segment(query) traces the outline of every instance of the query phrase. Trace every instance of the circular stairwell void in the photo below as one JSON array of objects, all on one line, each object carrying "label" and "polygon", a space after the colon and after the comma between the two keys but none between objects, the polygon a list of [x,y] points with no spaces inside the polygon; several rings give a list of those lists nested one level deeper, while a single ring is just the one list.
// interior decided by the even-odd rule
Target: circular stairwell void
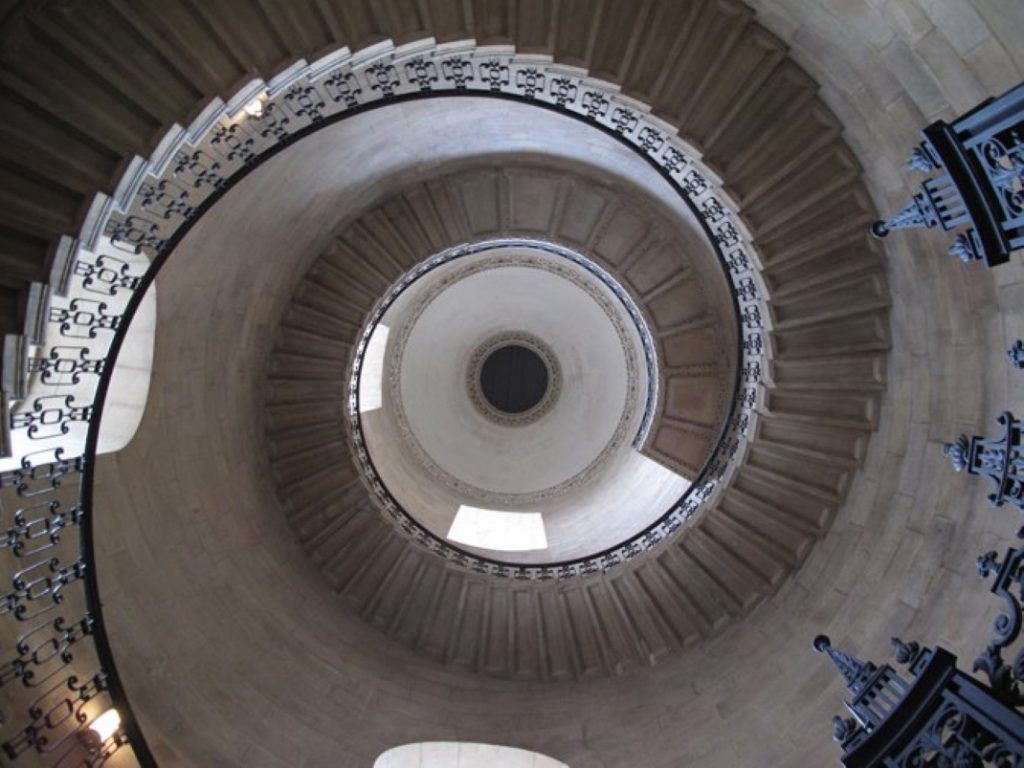
[{"label": "circular stairwell void", "polygon": [[[652,334],[638,307],[618,281],[592,261],[571,250],[541,240],[507,239],[486,240],[444,251],[399,278],[372,313],[355,356],[350,386],[359,394],[351,425],[367,480],[376,477],[406,514],[440,540],[456,541],[451,532],[470,515],[504,516],[509,521],[532,519],[547,533],[529,555],[513,555],[502,543],[474,548],[495,550],[490,555],[544,563],[600,551],[641,530],[648,521],[662,513],[658,499],[681,495],[690,483],[668,470],[644,471],[639,453],[657,405],[658,362]],[[487,363],[516,367],[523,357],[534,366],[528,402],[508,404],[510,382],[519,371],[492,367],[488,381]],[[594,491],[611,485],[633,488],[632,497],[612,506],[599,503]],[[489,384],[498,405],[488,402],[484,387]]]},{"label": "circular stairwell void", "polygon": [[[629,141],[605,127],[585,136],[573,118],[526,104],[488,104],[463,98],[454,114],[442,98],[395,104],[313,133],[268,160],[208,211],[191,237],[201,253],[223,252],[210,282],[223,286],[230,253],[277,275],[260,299],[271,304],[266,314],[250,301],[242,314],[278,331],[269,358],[262,419],[277,496],[308,558],[319,565],[328,583],[373,626],[434,659],[485,674],[530,679],[579,678],[649,662],[720,627],[731,616],[743,614],[793,570],[824,526],[860,454],[861,431],[807,423],[809,415],[836,398],[815,396],[823,379],[857,389],[860,358],[818,361],[820,292],[813,280],[778,305],[784,332],[770,337],[771,322],[750,237],[713,175],[664,138],[664,127],[623,125]],[[392,281],[440,248],[511,232],[539,234],[577,246],[614,267],[651,320],[663,365],[662,397],[645,450],[698,478],[729,388],[710,386],[741,370],[735,307],[741,305],[744,416],[758,406],[760,384],[776,376],[792,385],[774,404],[806,417],[737,424],[726,442],[730,469],[745,463],[743,474],[723,475],[719,496],[697,513],[704,498],[647,505],[675,512],[610,552],[548,567],[500,563],[440,546],[400,519],[382,501],[373,477],[364,489],[350,455],[339,443],[338,415],[345,410],[338,384],[360,323]],[[802,215],[813,202],[802,200],[780,211],[745,210],[750,221],[768,221],[777,239],[804,234]],[[770,341],[784,354],[777,371],[758,368]],[[268,222],[292,221],[283,239],[259,225],[261,209]],[[508,115],[529,112],[528,130],[509,131]],[[217,232],[218,220],[251,222],[245,231]],[[609,506],[632,488],[610,487],[600,497]],[[749,453],[730,438],[749,431],[757,443]],[[451,130],[473,108],[471,133]],[[537,147],[536,136],[550,129],[551,146]],[[689,407],[707,418],[676,418]]]}]

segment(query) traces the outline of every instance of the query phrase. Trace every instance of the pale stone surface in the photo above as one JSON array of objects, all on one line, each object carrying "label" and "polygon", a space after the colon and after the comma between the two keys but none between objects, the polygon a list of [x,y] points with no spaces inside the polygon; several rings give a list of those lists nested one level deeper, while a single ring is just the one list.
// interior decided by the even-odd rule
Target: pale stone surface
[{"label": "pale stone surface", "polygon": [[[613,324],[587,292],[557,274],[529,267],[494,268],[464,278],[430,301],[411,328],[400,360],[401,400],[410,427],[424,451],[446,471],[463,481],[490,492],[519,495],[537,493],[570,480],[595,461],[615,434],[624,413],[630,434],[635,436],[646,376],[637,387],[629,388],[628,369],[639,377],[643,358],[633,332],[625,350]],[[551,411],[536,424],[515,428],[493,424],[478,414],[466,394],[469,359],[478,345],[494,334],[520,331],[536,336],[549,346],[560,368],[559,393]],[[619,309],[615,317],[624,329],[628,320]]]},{"label": "pale stone surface", "polygon": [[[658,517],[690,484],[634,451],[631,446],[640,424],[647,381],[643,352],[631,320],[612,293],[583,271],[541,254],[508,249],[460,259],[433,271],[404,292],[382,319],[394,330],[386,362],[391,377],[401,370],[399,390],[389,389],[384,408],[361,418],[368,449],[383,479],[402,506],[437,535],[445,538],[457,511],[465,505],[542,514],[547,532],[546,550],[522,557],[530,562],[558,561],[614,546]],[[494,334],[507,331],[529,332],[549,345],[560,367],[559,393],[552,409],[535,424],[508,426],[493,424],[475,410],[467,395],[468,359],[478,344]],[[574,283],[544,269],[520,267],[489,268],[449,284],[456,275],[519,254],[577,275],[616,313],[619,328],[627,334],[627,348],[600,305]],[[398,394],[411,437],[395,420],[395,398]],[[629,385],[625,353],[627,349],[635,382]],[[400,354],[396,345],[407,328],[410,332]],[[519,560],[519,555],[498,552],[501,559]],[[448,286],[435,297],[435,286]]]},{"label": "pale stone surface", "polygon": [[[950,261],[942,235],[906,233],[885,242],[885,261],[892,299],[889,383],[872,437],[843,507],[793,579],[717,636],[616,678],[536,685],[462,674],[422,658],[338,609],[335,595],[303,553],[277,509],[259,446],[263,432],[250,416],[260,412],[266,356],[259,341],[276,327],[251,296],[287,298],[293,286],[275,283],[266,264],[234,275],[231,290],[213,291],[210,274],[172,262],[159,310],[161,322],[181,325],[181,346],[157,350],[157,376],[145,427],[125,453],[101,460],[100,575],[119,664],[150,741],[165,764],[367,766],[387,748],[412,741],[443,738],[514,744],[543,751],[574,767],[834,765],[838,750],[828,737],[828,718],[839,709],[842,689],[830,667],[808,650],[811,637],[825,630],[848,651],[880,660],[892,633],[948,646],[967,663],[986,641],[996,607],[973,568],[975,554],[1003,545],[1020,524],[1014,514],[985,508],[983,482],[951,473],[940,446],[959,431],[990,435],[1000,409],[1024,410],[1024,377],[996,362],[1022,329],[1024,269],[1020,260],[991,273]],[[829,0],[823,3],[764,1],[752,3],[761,22],[793,46],[793,55],[818,81],[864,171],[868,190],[880,209],[890,211],[908,199],[919,179],[900,168],[919,128],[938,115],[951,115],[978,83],[989,95],[1022,76],[1024,20],[1017,0],[927,3],[913,0]],[[384,10],[344,3],[319,4],[327,22],[296,12],[277,40],[264,28],[247,41],[261,67],[324,42],[325,31],[360,42],[387,34],[408,38],[436,25],[450,39],[471,33],[548,50],[556,39],[597,57],[597,40],[602,14],[587,14],[595,34],[584,36],[569,3],[465,4],[393,2]],[[190,9],[163,2],[157,31],[142,40],[180,66],[154,110],[163,115],[219,88],[217,70],[235,74],[235,63],[208,35],[212,27],[229,39],[242,22],[198,25]],[[124,103],[98,98],[81,122],[86,135],[109,136],[116,156],[142,144],[150,126]],[[750,469],[743,477],[746,509],[773,502],[785,493]],[[160,478],[149,475],[150,459],[169,443],[205,447],[205,462],[180,452]],[[808,488],[840,487],[849,481],[849,463],[810,465]],[[593,670],[616,638],[610,628],[598,638],[579,637],[579,663]],[[203,319],[175,314],[193,292],[212,309]],[[773,451],[750,465],[768,473],[788,450],[780,432]],[[57,81],[50,66],[25,67],[28,78]],[[715,542],[704,540],[673,557],[690,558]],[[809,519],[820,512],[809,489],[802,494]],[[299,209],[280,212],[320,233]],[[872,9],[893,20],[889,42]],[[779,380],[804,374],[791,365],[775,372]],[[139,56],[147,73],[160,58]],[[675,36],[654,25],[671,49]]]},{"label": "pale stone surface", "polygon": [[568,768],[565,764],[541,754],[525,750],[486,744],[475,744],[460,742],[425,742],[417,744],[404,745],[387,751],[374,762],[373,768]]},{"label": "pale stone surface", "polygon": [[[108,388],[97,443],[98,453],[114,453],[128,444],[141,424],[150,387],[156,330],[156,292],[154,288],[145,294],[123,341]],[[25,398],[9,404],[11,415],[30,412],[39,402],[50,408],[61,398],[69,398],[68,403],[80,407],[93,401],[100,376],[96,371],[74,369],[72,362],[96,362],[106,356],[108,340],[104,331],[91,338],[84,334],[77,339],[66,339],[61,332],[62,319],[59,314],[50,316],[43,325],[41,344],[31,346],[27,356],[39,359],[44,368],[25,374]],[[64,425],[64,430],[51,423],[37,424],[38,433],[33,435],[31,427],[11,429],[7,454],[0,457],[0,472],[21,469],[23,457],[30,456],[30,465],[51,461],[57,446],[67,458],[84,452],[89,424],[83,420]],[[122,312],[130,295],[125,288],[111,292],[98,278],[96,286],[82,289],[75,286],[67,295],[52,299],[48,307],[73,308],[80,305],[82,312],[89,312],[101,304],[108,315]],[[140,276],[149,268],[149,260],[145,254],[125,253],[104,237],[99,239],[93,259],[111,273],[123,267],[131,276]],[[63,359],[59,361],[48,358],[52,354]]]},{"label": "pale stone surface", "polygon": [[122,449],[130,443],[141,424],[150,388],[156,331],[157,305],[156,289],[147,292],[139,306],[121,349],[116,363],[105,403],[97,447],[98,453],[110,453]]}]

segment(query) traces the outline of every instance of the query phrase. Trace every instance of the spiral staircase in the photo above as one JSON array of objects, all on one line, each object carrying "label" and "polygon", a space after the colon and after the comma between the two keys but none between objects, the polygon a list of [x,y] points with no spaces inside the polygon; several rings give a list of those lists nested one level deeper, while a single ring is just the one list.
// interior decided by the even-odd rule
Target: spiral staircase
[{"label": "spiral staircase", "polygon": [[[966,643],[984,610],[971,601],[970,556],[976,539],[1004,534],[1003,522],[965,514],[970,497],[961,484],[937,479],[936,443],[1022,393],[1020,383],[985,373],[985,365],[1023,322],[1019,263],[997,276],[961,272],[924,238],[882,248],[867,234],[875,204],[904,194],[896,163],[942,89],[906,73],[903,41],[925,27],[907,12],[832,3],[830,20],[802,19],[785,3],[693,2],[338,2],[109,3],[11,3],[1,12],[3,126],[2,319],[12,349],[37,339],[75,253],[69,240],[96,226],[98,191],[118,201],[135,168],[160,156],[174,125],[204,126],[213,98],[237,107],[253,95],[252,78],[293,83],[344,45],[361,62],[471,51],[528,57],[533,65],[602,83],[684,146],[737,221],[764,316],[759,327],[744,329],[698,255],[711,246],[688,208],[613,155],[582,157],[568,129],[563,148],[486,147],[487,133],[439,156],[400,158],[333,193],[342,203],[329,215],[311,177],[346,173],[356,159],[314,150],[315,131],[243,172],[181,237],[155,282],[160,298],[154,377],[143,426],[127,449],[97,460],[93,506],[96,561],[111,649],[143,733],[160,763],[208,765],[366,765],[387,748],[416,738],[470,738],[540,749],[573,765],[790,765],[831,761],[824,716],[836,694],[796,649],[830,622],[865,644],[908,625]],[[662,371],[661,400],[643,453],[699,484],[733,395],[754,392],[748,429],[701,513],[606,567],[561,578],[505,578],[446,559],[388,518],[351,442],[344,386],[361,328],[380,297],[412,265],[460,243],[512,234],[570,245],[600,262],[628,289],[650,322]],[[329,128],[354,155],[402,131],[387,106]],[[966,16],[1021,26],[1020,12],[993,3]],[[742,341],[761,339],[761,373],[745,381]],[[951,63],[943,74],[953,107],[971,88]],[[983,40],[970,48],[988,90],[998,90]],[[861,54],[886,40],[887,59],[876,66]],[[4,387],[20,389],[7,357]],[[737,346],[721,333],[736,322]],[[124,750],[110,764],[133,764]]]},{"label": "spiral staircase", "polygon": [[[599,210],[605,227],[583,230],[580,246],[616,268],[644,304],[656,335],[677,357],[666,361],[673,393],[687,383],[705,393],[728,390],[728,347],[709,334],[729,321],[715,316],[728,301],[700,299],[708,283],[697,280],[684,258],[696,245],[675,239],[646,214],[638,192],[620,193],[581,182],[558,185],[565,174],[502,160],[502,170],[472,169],[412,188],[370,210],[343,231],[303,278],[287,311],[270,364],[268,443],[280,499],[313,559],[324,567],[328,580],[374,625],[445,662],[514,677],[567,678],[647,663],[721,625],[731,615],[746,610],[781,581],[823,531],[844,487],[822,488],[790,463],[789,470],[744,470],[713,516],[678,545],[608,577],[570,580],[533,589],[516,580],[481,578],[469,569],[451,569],[429,552],[416,549],[390,528],[359,481],[359,470],[344,442],[344,391],[337,387],[360,322],[403,269],[446,247],[477,238],[523,233],[554,241],[571,241],[581,212]],[[721,418],[721,398],[702,398],[705,413],[685,413],[681,395],[661,410],[652,445],[653,454],[694,478],[700,471],[687,457],[707,454],[711,436],[707,427],[670,441],[659,439],[674,424],[711,425]],[[850,397],[864,415],[861,422],[838,423],[828,436],[845,456],[830,457],[799,427],[789,432],[789,446],[841,471],[855,465],[860,449],[856,427],[869,431],[868,411],[875,391]],[[502,200],[523,200],[527,189],[562,189],[551,208],[564,214],[514,222],[502,212]],[[867,285],[864,305],[846,310],[874,313],[875,333],[884,334],[885,284],[870,272],[854,279]],[[771,419],[765,419],[747,466],[772,460]],[[784,461],[787,440],[777,440],[773,453]],[[650,233],[662,248],[642,248]],[[417,233],[446,233],[432,242]],[[389,265],[380,254],[403,254]],[[623,232],[621,221],[640,222]],[[675,447],[676,455],[666,453],[663,442]],[[337,510],[324,500],[338,499]]]}]

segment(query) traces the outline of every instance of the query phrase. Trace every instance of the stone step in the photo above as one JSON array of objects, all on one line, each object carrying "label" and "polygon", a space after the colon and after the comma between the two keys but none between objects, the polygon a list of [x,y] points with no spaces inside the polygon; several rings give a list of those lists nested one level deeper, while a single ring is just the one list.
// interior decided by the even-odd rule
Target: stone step
[{"label": "stone step", "polygon": [[273,460],[286,459],[300,452],[308,450],[318,450],[343,442],[345,437],[344,429],[339,429],[339,424],[324,420],[320,420],[315,423],[291,429],[276,432],[268,443],[269,454]]}]

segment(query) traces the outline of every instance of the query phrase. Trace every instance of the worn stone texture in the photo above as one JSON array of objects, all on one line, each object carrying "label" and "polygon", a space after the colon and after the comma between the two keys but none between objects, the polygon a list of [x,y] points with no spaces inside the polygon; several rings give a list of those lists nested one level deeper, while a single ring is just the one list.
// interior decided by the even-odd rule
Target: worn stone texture
[{"label": "worn stone texture", "polygon": [[[447,667],[392,641],[338,605],[337,596],[299,546],[276,503],[261,441],[262,381],[275,321],[260,304],[287,301],[302,271],[283,281],[270,264],[254,264],[224,280],[213,262],[200,269],[172,261],[159,284],[159,325],[177,330],[157,337],[156,363],[146,422],[127,450],[101,459],[97,488],[98,568],[117,662],[152,748],[164,765],[369,766],[385,749],[412,741],[446,739],[501,743],[539,750],[577,768],[617,766],[783,766],[835,764],[839,749],[829,739],[829,719],[840,707],[843,688],[827,663],[809,650],[812,636],[825,631],[848,652],[885,659],[891,634],[946,646],[967,665],[987,640],[997,606],[973,568],[976,554],[1007,545],[1020,520],[1012,511],[987,509],[983,481],[953,474],[940,449],[956,433],[992,434],[1000,410],[1024,411],[1024,376],[1005,364],[1005,349],[1024,334],[1024,261],[990,271],[952,261],[938,233],[895,233],[884,244],[884,262],[891,304],[885,391],[871,420],[879,430],[861,447],[863,467],[838,479],[829,467],[810,464],[810,483],[850,485],[846,500],[797,572],[739,622],[708,613],[704,619],[718,634],[610,677],[597,675],[621,635],[610,625],[595,635],[577,631],[572,618],[593,609],[569,592],[545,598],[565,603],[582,679],[534,683],[468,674],[458,667],[478,649],[456,648]],[[401,42],[425,36],[507,43],[585,65],[592,61],[657,107],[672,62],[687,62],[673,31],[720,21],[726,37],[752,18],[789,46],[789,55],[817,81],[879,211],[894,211],[910,197],[920,177],[902,167],[921,127],[1007,89],[1024,75],[1024,7],[1016,0],[754,0],[751,13],[731,2],[411,2],[262,3],[258,12],[228,4],[153,2],[38,5],[34,22],[5,15],[3,105],[14,118],[2,147],[5,169],[2,243],[17,275],[44,275],[47,242],[73,227],[77,208],[92,189],[109,187],[119,158],[146,149],[162,127],[238,81],[250,66],[268,74],[293,57],[345,42],[356,48],[389,36]],[[741,162],[746,122],[734,121],[706,138],[710,157],[748,193],[776,167]],[[85,46],[71,58],[105,86],[89,92],[68,59],[55,55],[70,28],[120,55],[90,57]],[[463,597],[486,640],[508,629],[489,612],[485,583]],[[776,458],[763,455],[744,476],[750,508],[774,502],[754,495]],[[678,94],[661,113],[705,125]],[[292,226],[326,238],[325,223],[305,220],[296,198]],[[697,539],[671,556],[684,560],[699,557],[715,543]],[[714,592],[697,581],[679,586],[680,600]],[[198,295],[210,310],[202,316],[181,313]],[[32,173],[21,172],[27,147],[41,158]],[[268,223],[247,222],[237,248]],[[565,661],[549,657],[536,662],[565,670]],[[362,572],[371,593],[376,576],[369,565]],[[591,599],[620,601],[610,590]],[[709,7],[724,8],[726,24]]]}]

